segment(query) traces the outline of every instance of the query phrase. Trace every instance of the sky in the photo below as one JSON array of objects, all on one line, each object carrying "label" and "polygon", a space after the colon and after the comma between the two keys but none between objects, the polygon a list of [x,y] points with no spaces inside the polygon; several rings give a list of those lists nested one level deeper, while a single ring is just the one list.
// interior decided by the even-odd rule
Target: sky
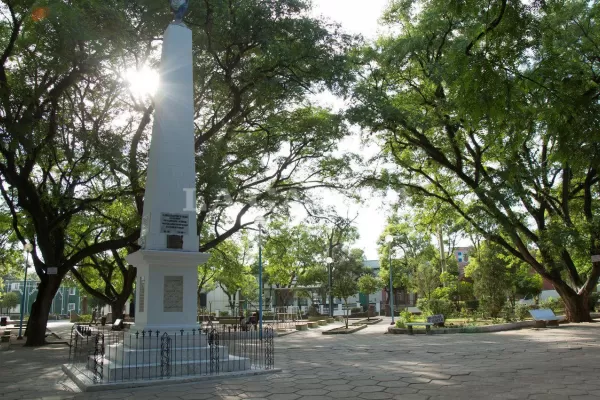
[{"label": "sky", "polygon": [[[334,205],[340,215],[352,217],[356,216],[355,225],[358,229],[360,237],[353,247],[364,249],[367,259],[378,259],[377,248],[377,240],[381,234],[386,224],[386,218],[389,214],[389,205],[397,201],[397,197],[391,193],[384,198],[364,192],[368,200],[360,205],[353,204],[339,195],[333,193],[325,194],[323,199],[326,204]],[[322,16],[341,24],[343,31],[354,34],[361,34],[366,40],[373,40],[383,32],[378,26],[378,22],[389,0],[313,0],[313,16]],[[377,151],[377,146],[361,147],[358,137],[353,137],[344,141],[340,146],[340,150],[347,150],[361,153],[365,157],[373,156]],[[342,106],[342,102],[331,95],[321,95],[315,99],[319,104],[337,109]]]}]

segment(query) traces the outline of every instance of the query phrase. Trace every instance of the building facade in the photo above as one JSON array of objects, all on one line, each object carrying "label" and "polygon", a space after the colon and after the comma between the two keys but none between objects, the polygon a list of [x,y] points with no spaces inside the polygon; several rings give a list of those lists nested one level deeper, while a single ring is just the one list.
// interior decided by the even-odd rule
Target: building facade
[{"label": "building facade", "polygon": [[[52,302],[50,314],[58,316],[68,316],[72,311],[78,314],[82,313],[82,296],[78,287],[65,285],[59,288]],[[27,280],[25,287],[23,280],[10,279],[6,279],[2,289],[4,293],[13,292],[18,294],[19,298],[19,305],[9,310],[2,310],[2,313],[13,314],[20,314],[21,310],[21,304],[24,294],[25,298],[25,307],[24,314],[27,315],[30,313],[31,307],[37,297],[39,280]]]}]

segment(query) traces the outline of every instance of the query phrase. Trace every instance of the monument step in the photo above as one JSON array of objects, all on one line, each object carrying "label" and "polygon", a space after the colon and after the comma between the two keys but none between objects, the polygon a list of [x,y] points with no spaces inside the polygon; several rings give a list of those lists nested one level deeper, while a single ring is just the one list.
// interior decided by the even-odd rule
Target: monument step
[{"label": "monument step", "polygon": [[[102,372],[103,377],[102,381],[108,382],[128,380],[151,379],[164,377],[210,375],[217,373],[216,366],[218,363],[218,372],[233,372],[247,370],[251,368],[252,364],[249,358],[232,356],[227,359],[219,359],[217,363],[206,359],[200,360],[196,360],[172,362],[168,365],[161,366],[161,362],[144,364],[131,364],[127,365],[114,363],[107,359],[101,360],[102,368],[97,370]],[[93,362],[87,366],[90,371],[93,371]]]},{"label": "monument step", "polygon": [[[162,354],[162,349],[158,348],[151,349],[133,348],[118,346],[111,347],[107,347],[104,354],[105,358],[115,363],[127,363],[127,364],[160,362]],[[170,360],[175,361],[205,360],[210,359],[211,351],[210,347],[205,346],[203,347],[184,347],[170,348],[169,355]],[[217,346],[220,359],[226,359],[230,356],[227,346]],[[93,355],[89,358],[93,361]]]}]

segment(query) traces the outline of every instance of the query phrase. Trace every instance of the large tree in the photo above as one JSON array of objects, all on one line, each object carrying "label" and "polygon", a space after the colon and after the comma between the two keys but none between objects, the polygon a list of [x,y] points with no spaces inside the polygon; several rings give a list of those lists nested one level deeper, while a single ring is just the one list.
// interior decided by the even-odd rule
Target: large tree
[{"label": "large tree", "polygon": [[600,254],[600,174],[600,101],[600,31],[597,26],[600,10],[598,2],[555,0],[531,3],[500,1],[455,2],[398,0],[392,2],[384,20],[399,28],[397,35],[382,39],[360,54],[363,70],[354,91],[355,104],[350,113],[351,119],[378,135],[383,145],[383,156],[399,167],[391,172],[391,187],[407,189],[411,196],[432,197],[451,206],[482,235],[526,263],[552,283],[565,302],[567,318],[573,322],[591,321],[587,297],[595,289],[600,273],[600,261],[591,261],[591,256]]},{"label": "large tree", "polygon": [[[137,229],[122,229],[121,225],[102,212],[104,207],[117,199],[131,196],[133,191],[121,170],[126,164],[127,147],[125,137],[130,130],[115,123],[122,85],[118,71],[111,68],[128,52],[141,52],[140,47],[156,35],[147,22],[148,14],[140,13],[137,4],[117,0],[101,1],[89,0],[71,3],[54,0],[44,2],[4,0],[0,4],[0,120],[0,193],[11,215],[13,232],[23,245],[28,239],[34,246],[32,258],[40,283],[27,328],[27,345],[40,345],[44,343],[47,319],[52,300],[63,279],[70,270],[89,256],[125,246],[137,238]],[[150,13],[151,17],[166,20],[167,11],[160,14]],[[57,269],[57,274],[48,274],[50,266]]]},{"label": "large tree", "polygon": [[[12,227],[20,243],[30,240],[34,245],[33,260],[41,285],[27,329],[27,345],[43,345],[49,306],[63,278],[99,253],[125,248],[135,252],[143,203],[143,192],[153,108],[152,99],[132,97],[123,78],[124,66],[156,66],[160,35],[171,18],[164,0],[126,1],[122,0],[65,2],[52,0],[40,5],[32,1],[2,0],[0,52],[0,189],[12,217]],[[350,156],[332,157],[337,142],[347,134],[341,117],[306,103],[306,95],[327,87],[334,88],[345,70],[345,52],[352,39],[339,33],[336,27],[308,16],[308,2],[293,0],[271,2],[209,0],[192,3],[186,22],[194,34],[195,95],[198,195],[204,206],[198,217],[202,251],[207,251],[250,224],[242,219],[255,206],[265,214],[285,210],[290,201],[310,202],[309,190],[327,187],[345,190]],[[92,275],[78,274],[96,292],[105,286]],[[118,200],[128,212],[116,218],[108,208]],[[103,265],[118,276],[121,265],[114,261]],[[47,275],[48,266],[58,268],[57,275]]]}]

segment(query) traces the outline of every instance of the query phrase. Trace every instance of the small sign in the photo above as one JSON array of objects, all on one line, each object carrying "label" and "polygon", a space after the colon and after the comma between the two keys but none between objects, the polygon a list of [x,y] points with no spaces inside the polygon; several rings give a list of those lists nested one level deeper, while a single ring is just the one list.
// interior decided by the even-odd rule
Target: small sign
[{"label": "small sign", "polygon": [[57,275],[58,272],[58,268],[56,267],[48,267],[47,270],[47,275]]},{"label": "small sign", "polygon": [[591,259],[593,263],[594,262],[600,262],[600,255],[592,255]]},{"label": "small sign", "polygon": [[439,324],[444,324],[445,320],[444,316],[440,314],[441,315],[434,315],[426,318],[428,323]]},{"label": "small sign", "polygon": [[189,219],[189,214],[162,213],[161,214],[161,227],[160,232],[172,235],[187,235],[189,230],[188,231]]}]

